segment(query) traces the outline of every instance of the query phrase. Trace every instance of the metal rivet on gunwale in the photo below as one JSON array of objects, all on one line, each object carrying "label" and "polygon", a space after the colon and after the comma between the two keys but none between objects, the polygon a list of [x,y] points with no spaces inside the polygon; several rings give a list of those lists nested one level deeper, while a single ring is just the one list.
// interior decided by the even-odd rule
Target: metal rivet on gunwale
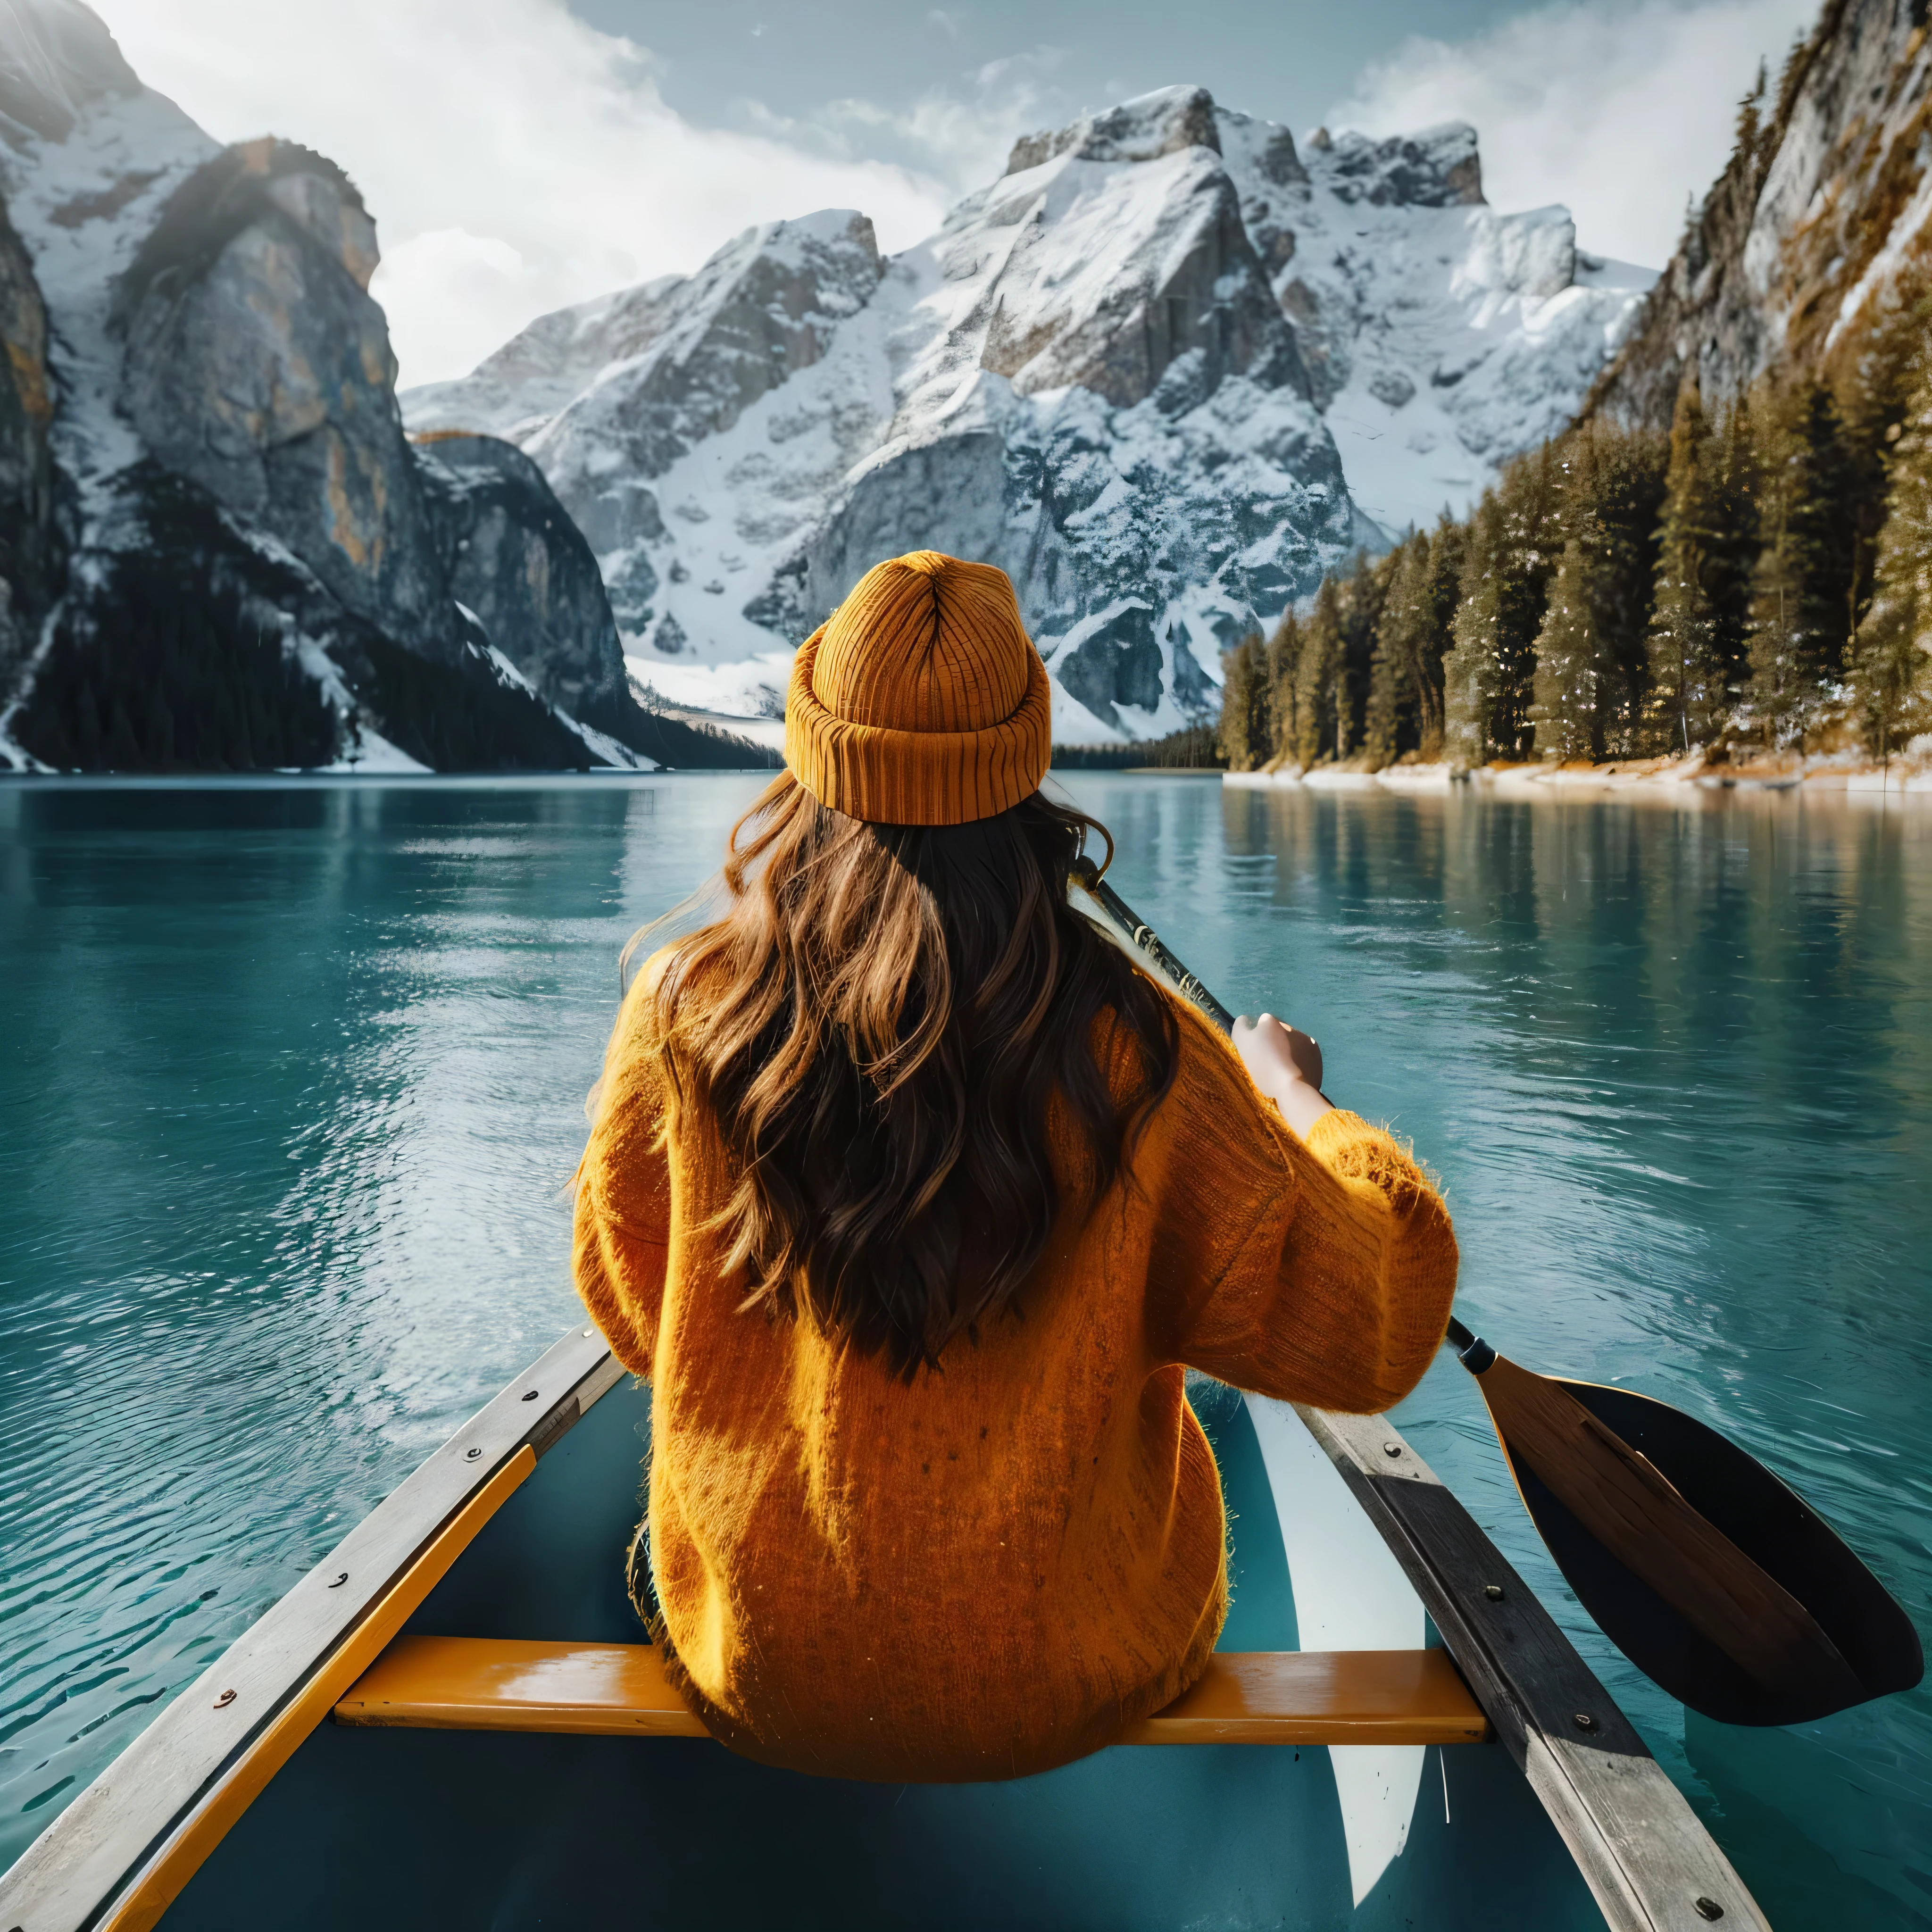
[{"label": "metal rivet on gunwale", "polygon": [[340,1587],[348,1580],[349,1573],[343,1571],[326,1586],[332,1589]]},{"label": "metal rivet on gunwale", "polygon": [[235,1701],[238,1693],[234,1689],[231,1688],[224,1690],[215,1700],[212,1708],[219,1710],[224,1708]]},{"label": "metal rivet on gunwale", "polygon": [[1484,1594],[1490,1601],[1501,1601],[1505,1593],[1501,1586],[1494,1583],[1484,1586]]},{"label": "metal rivet on gunwale", "polygon": [[529,1402],[538,1399],[539,1391],[533,1388],[524,1394],[520,1400],[524,1402]]},{"label": "metal rivet on gunwale", "polygon": [[482,1453],[480,1448],[472,1448],[466,1452],[466,1460],[473,1460],[479,1459]]},{"label": "metal rivet on gunwale", "polygon": [[1399,1457],[1402,1453],[1402,1446],[1400,1442],[1385,1442],[1383,1446],[1385,1454],[1391,1457]]},{"label": "metal rivet on gunwale", "polygon": [[1578,1729],[1588,1732],[1596,1728],[1597,1720],[1590,1713],[1578,1712],[1574,1714],[1574,1720]]},{"label": "metal rivet on gunwale", "polygon": [[1709,1922],[1714,1922],[1724,1916],[1724,1908],[1715,1901],[1705,1896],[1700,1896],[1694,1902],[1695,1908],[1701,1917]]}]

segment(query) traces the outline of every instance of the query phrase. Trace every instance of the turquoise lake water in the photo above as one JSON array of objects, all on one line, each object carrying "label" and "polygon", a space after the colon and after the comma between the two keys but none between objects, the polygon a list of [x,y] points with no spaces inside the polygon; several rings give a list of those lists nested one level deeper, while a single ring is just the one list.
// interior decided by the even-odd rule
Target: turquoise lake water
[{"label": "turquoise lake water", "polygon": [[[694,776],[632,782],[0,787],[0,1866],[11,1858],[148,1720],[461,1419],[573,1319],[565,1193],[616,994],[620,944],[704,880],[758,779]],[[1786,1475],[1829,1516],[1932,1633],[1932,810],[1764,794],[1594,803],[1225,791],[1216,780],[1072,776],[1064,788],[1121,840],[1114,882],[1233,1007],[1282,1012],[1322,1038],[1335,1096],[1407,1132],[1444,1180],[1464,1248],[1462,1316],[1524,1362],[1658,1394],[1724,1429]],[[1786,1731],[1733,1731],[1686,1714],[1625,1666],[1576,1609],[1520,1511],[1474,1387],[1446,1354],[1398,1419],[1551,1605],[1736,1860],[1779,1930],[1932,1927],[1932,1694],[1920,1691]]]}]

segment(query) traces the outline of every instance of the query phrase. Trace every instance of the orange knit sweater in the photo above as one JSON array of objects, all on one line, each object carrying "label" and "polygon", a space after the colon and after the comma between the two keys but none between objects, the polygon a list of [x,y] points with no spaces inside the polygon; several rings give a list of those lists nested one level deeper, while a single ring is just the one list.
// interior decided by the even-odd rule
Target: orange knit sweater
[{"label": "orange knit sweater", "polygon": [[[727,1194],[730,1158],[711,1120],[669,1108],[656,1064],[656,971],[646,968],[622,1010],[578,1187],[574,1267],[579,1292],[622,1362],[654,1384],[649,1510],[653,1574],[686,1695],[716,1736],[759,1760],[822,1774],[898,1782],[1002,1778],[1038,1772],[1094,1750],[1176,1696],[1204,1669],[1227,1610],[1225,1522],[1216,1467],[1184,1392],[1184,1364],[1251,1390],[1358,1412],[1390,1406],[1420,1378],[1446,1326],[1458,1256],[1438,1194],[1388,1135],[1340,1110],[1298,1141],[1216,1032],[1182,1006],[1178,1078],[1136,1148],[1131,1172],[1088,1214],[1064,1211],[1015,1319],[1000,1319],[908,1384],[824,1336],[812,1323],[736,1312],[741,1292],[718,1269],[724,1241],[707,1223]],[[1066,1198],[1078,1150],[1055,1148]]]}]

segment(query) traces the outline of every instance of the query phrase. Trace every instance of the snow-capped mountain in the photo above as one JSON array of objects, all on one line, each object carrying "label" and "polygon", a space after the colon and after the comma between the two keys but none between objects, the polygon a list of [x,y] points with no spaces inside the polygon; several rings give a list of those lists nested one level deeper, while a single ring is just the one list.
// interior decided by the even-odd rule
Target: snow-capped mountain
[{"label": "snow-capped mountain", "polygon": [[0,0],[0,764],[159,769],[334,764],[394,767],[647,763],[668,755],[667,730],[638,706],[597,563],[536,466],[513,447],[472,436],[412,448],[398,413],[386,320],[367,290],[378,259],[375,225],[344,171],[321,155],[272,138],[224,148],[132,72],[99,17],[79,0]]},{"label": "snow-capped mountain", "polygon": [[1563,210],[1500,216],[1482,202],[1474,134],[1457,125],[1407,141],[1318,136],[1303,157],[1288,129],[1218,108],[1203,89],[1175,87],[1016,144],[1004,176],[958,205],[931,239],[884,262],[865,217],[843,210],[747,231],[688,278],[668,278],[542,319],[464,380],[404,393],[412,428],[479,430],[513,440],[538,462],[598,555],[634,674],[672,699],[733,712],[776,710],[791,649],[878,556],[926,545],[995,561],[1012,574],[1055,684],[1056,735],[1066,742],[1160,735],[1212,708],[1222,649],[1274,618],[1352,548],[1468,502],[1506,457],[1561,427],[1610,355],[1649,277],[1580,255]]},{"label": "snow-capped mountain", "polygon": [[1461,514],[1509,458],[1562,430],[1628,328],[1654,272],[1580,251],[1568,211],[1558,206],[1499,214],[1483,200],[1476,130],[1462,123],[1380,142],[1318,130],[1299,160],[1305,182],[1294,182],[1283,149],[1286,130],[1225,111],[1220,116],[1223,154],[1242,193],[1244,219],[1276,267],[1271,286],[1297,333],[1356,506],[1392,533],[1431,521],[1445,506]]}]

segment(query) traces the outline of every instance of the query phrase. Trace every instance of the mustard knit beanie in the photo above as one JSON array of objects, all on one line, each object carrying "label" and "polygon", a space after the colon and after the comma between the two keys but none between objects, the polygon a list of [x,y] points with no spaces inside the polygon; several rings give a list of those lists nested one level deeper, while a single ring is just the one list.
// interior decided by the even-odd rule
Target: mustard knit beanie
[{"label": "mustard knit beanie", "polygon": [[785,757],[794,776],[825,806],[874,824],[932,826],[970,823],[1004,812],[1036,792],[1051,762],[1049,683],[1041,659],[1024,629],[1011,581],[1000,569],[922,550],[878,564],[865,575],[827,621],[797,651],[786,707]]}]

